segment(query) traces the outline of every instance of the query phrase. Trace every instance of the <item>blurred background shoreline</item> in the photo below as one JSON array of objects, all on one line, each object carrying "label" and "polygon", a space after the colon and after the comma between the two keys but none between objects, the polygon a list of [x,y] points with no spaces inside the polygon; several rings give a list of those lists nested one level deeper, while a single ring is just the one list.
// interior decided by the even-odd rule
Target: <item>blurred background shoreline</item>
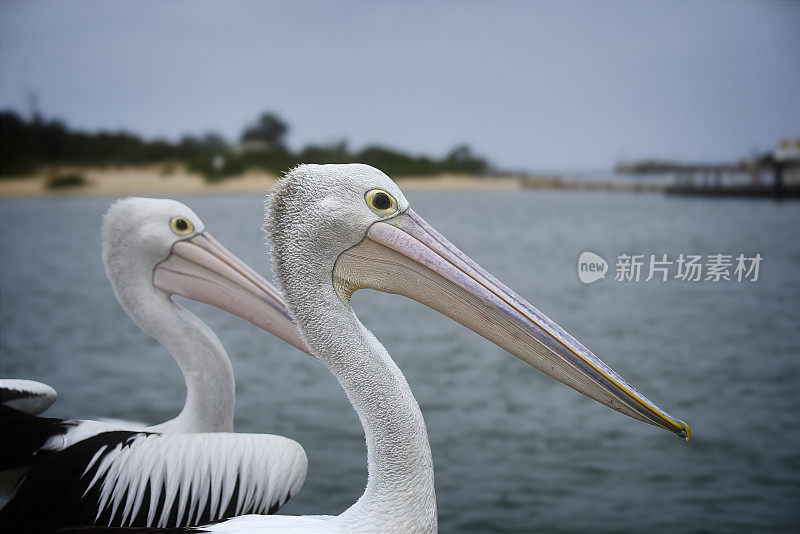
[{"label": "blurred background shoreline", "polygon": [[[59,169],[58,176],[81,176],[85,181],[83,185],[69,186],[53,189],[49,187],[53,174],[45,170],[40,173],[26,177],[0,180],[0,197],[22,197],[60,195],[95,196],[212,194],[249,193],[263,193],[272,187],[277,178],[276,174],[265,171],[251,171],[239,176],[219,182],[207,182],[200,175],[179,171],[164,177],[157,166],[143,166],[108,169],[100,168],[66,167]],[[432,177],[402,177],[395,180],[403,190],[454,190],[515,189],[521,187],[521,178],[506,177],[477,178],[467,175],[443,174]]]},{"label": "blurred background shoreline", "polygon": [[366,163],[381,169],[407,190],[476,190],[513,188],[650,192],[699,196],[718,196],[800,198],[800,138],[782,137],[773,150],[753,152],[749,157],[727,162],[688,163],[677,160],[650,158],[638,160],[619,159],[612,169],[587,170],[523,171],[508,170],[475,153],[468,143],[459,143],[440,157],[410,152],[374,142],[357,149],[350,148],[347,138],[327,143],[311,143],[294,150],[288,144],[289,123],[273,112],[264,112],[244,129],[235,142],[212,130],[201,134],[185,134],[175,141],[160,136],[151,140],[126,130],[88,132],[71,128],[62,120],[42,117],[35,92],[31,93],[29,118],[9,109],[0,111],[0,197],[56,195],[142,195],[259,193],[271,187],[279,176],[296,165],[308,163]]}]

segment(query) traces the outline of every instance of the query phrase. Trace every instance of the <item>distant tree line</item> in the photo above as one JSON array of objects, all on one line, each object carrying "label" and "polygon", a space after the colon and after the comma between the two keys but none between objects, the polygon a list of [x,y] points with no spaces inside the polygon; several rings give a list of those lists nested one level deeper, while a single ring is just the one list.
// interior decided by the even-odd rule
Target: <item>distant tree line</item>
[{"label": "distant tree line", "polygon": [[90,133],[72,130],[61,120],[45,120],[38,116],[26,120],[13,111],[0,111],[0,178],[31,174],[41,167],[62,165],[105,166],[164,164],[166,169],[178,163],[210,180],[217,180],[241,174],[250,167],[281,173],[300,163],[338,163],[361,162],[377,167],[391,175],[433,175],[447,172],[480,175],[491,170],[486,160],[473,154],[469,146],[460,144],[440,159],[411,155],[388,147],[373,145],[353,152],[349,149],[346,141],[325,145],[309,145],[294,153],[284,142],[290,126],[275,114],[265,113],[243,131],[238,144],[232,144],[220,135],[210,132],[200,136],[186,135],[175,143],[163,139],[147,140],[125,131]]}]

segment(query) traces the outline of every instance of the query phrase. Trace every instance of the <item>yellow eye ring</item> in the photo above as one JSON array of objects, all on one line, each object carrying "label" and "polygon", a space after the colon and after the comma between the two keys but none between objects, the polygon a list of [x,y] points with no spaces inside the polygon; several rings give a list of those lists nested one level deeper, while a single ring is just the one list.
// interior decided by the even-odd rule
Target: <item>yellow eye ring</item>
[{"label": "yellow eye ring", "polygon": [[397,209],[397,204],[395,199],[386,191],[379,189],[375,189],[368,191],[365,195],[365,201],[372,211],[379,215],[384,216],[393,214]]},{"label": "yellow eye ring", "polygon": [[173,232],[178,235],[187,235],[193,232],[194,228],[191,222],[189,222],[185,217],[175,216],[170,221],[170,227]]}]

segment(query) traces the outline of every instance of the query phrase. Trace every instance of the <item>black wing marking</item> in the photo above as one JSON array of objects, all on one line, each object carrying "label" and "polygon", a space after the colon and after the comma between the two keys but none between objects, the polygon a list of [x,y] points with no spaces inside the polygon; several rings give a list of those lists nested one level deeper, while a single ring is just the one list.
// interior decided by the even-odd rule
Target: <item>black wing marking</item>
[{"label": "black wing marking", "polygon": [[147,527],[110,527],[88,526],[79,526],[75,527],[70,527],[58,530],[58,533],[65,534],[193,534],[206,533],[210,531],[195,527],[181,527],[169,528]]},{"label": "black wing marking", "polygon": [[53,388],[46,384],[30,380],[18,379],[0,379],[0,403],[32,415],[37,415],[48,409],[55,401],[57,397],[57,393]]},{"label": "black wing marking", "polygon": [[27,390],[22,390],[4,387],[0,387],[0,403],[5,404],[18,399],[25,398],[37,397],[38,396],[35,392]]},{"label": "black wing marking", "polygon": [[121,444],[135,436],[136,432],[109,432],[100,434],[78,442],[67,448],[47,455],[30,467],[14,497],[0,511],[0,523],[13,532],[50,532],[65,526],[94,524],[97,513],[97,500],[99,489],[84,494],[88,486],[88,481],[83,481],[82,477],[91,460],[99,451],[107,453],[109,449]]},{"label": "black wing marking", "polygon": [[31,415],[0,403],[0,471],[26,466],[38,460],[44,452],[40,449],[53,436],[64,434],[74,423],[55,418],[48,418]]},{"label": "black wing marking", "polygon": [[145,432],[116,431],[98,434],[48,456],[32,466],[15,496],[0,512],[0,523],[15,532],[46,532],[69,526],[90,525],[153,527],[175,527],[207,524],[213,521],[249,513],[273,513],[302,487],[307,465],[305,454],[297,443],[279,436],[244,434],[201,434],[163,435]]}]

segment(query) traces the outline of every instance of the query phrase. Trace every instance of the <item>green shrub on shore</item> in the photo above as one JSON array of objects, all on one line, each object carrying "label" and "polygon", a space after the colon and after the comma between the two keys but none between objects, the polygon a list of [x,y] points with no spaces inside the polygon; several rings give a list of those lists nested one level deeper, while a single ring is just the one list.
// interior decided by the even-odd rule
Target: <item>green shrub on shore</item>
[{"label": "green shrub on shore", "polygon": [[56,190],[72,188],[80,188],[88,185],[88,182],[84,176],[78,173],[67,173],[69,174],[57,175],[52,177],[45,182],[45,189]]},{"label": "green shrub on shore", "polygon": [[173,162],[169,162],[162,165],[159,170],[159,175],[169,177],[167,176],[172,176],[177,172],[178,168],[178,164]]},{"label": "green shrub on shore", "polygon": [[175,143],[162,139],[146,140],[126,131],[88,133],[69,129],[63,121],[42,119],[39,115],[28,121],[12,111],[0,111],[0,177],[31,175],[41,167],[61,165],[107,166],[161,164],[161,175],[171,175],[178,164],[212,182],[243,174],[248,168],[262,169],[280,174],[301,163],[343,163],[360,162],[370,164],[394,176],[431,176],[446,172],[479,175],[491,171],[488,162],[472,153],[467,145],[459,145],[441,159],[414,155],[384,146],[372,145],[356,151],[350,151],[345,140],[328,145],[311,144],[294,153],[287,146],[285,140],[289,125],[271,113],[262,114],[257,122],[245,129],[238,144],[234,145],[221,136],[212,132],[199,136],[186,135]]},{"label": "green shrub on shore", "polygon": [[200,174],[207,182],[212,183],[221,181],[227,178],[243,174],[246,169],[245,164],[241,157],[231,154],[227,155],[215,154],[203,154],[193,159],[187,163],[187,170],[194,173]]}]

